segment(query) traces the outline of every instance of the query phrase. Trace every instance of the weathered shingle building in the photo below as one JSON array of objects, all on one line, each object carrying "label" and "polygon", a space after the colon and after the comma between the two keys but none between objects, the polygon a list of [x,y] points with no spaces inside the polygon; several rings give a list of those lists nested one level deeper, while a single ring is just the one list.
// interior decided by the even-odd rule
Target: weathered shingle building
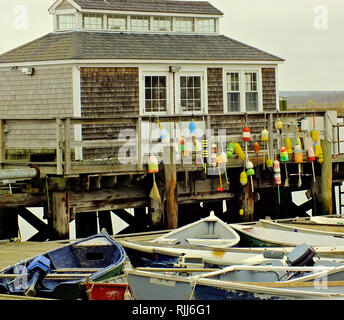
[{"label": "weathered shingle building", "polygon": [[[21,161],[26,164],[39,162],[41,174],[49,176],[50,190],[82,190],[85,179],[90,184],[95,181],[94,188],[101,190],[103,179],[109,187],[109,180],[103,177],[120,174],[141,175],[148,172],[144,162],[152,151],[152,145],[147,142],[146,131],[149,141],[155,140],[150,134],[159,124],[170,133],[171,140],[178,140],[179,136],[174,136],[174,129],[187,128],[192,118],[200,129],[226,130],[227,136],[241,136],[242,124],[245,118],[249,120],[252,133],[259,133],[266,125],[265,112],[275,111],[278,103],[278,66],[284,59],[233,39],[221,33],[219,21],[224,14],[207,1],[139,0],[58,0],[48,9],[54,20],[54,32],[0,55],[0,120],[0,128],[4,129],[1,137],[0,162]],[[82,208],[80,197],[72,194],[67,209],[76,212],[129,207],[132,196],[132,207],[145,206],[145,198],[137,191],[135,195],[127,194],[127,203],[117,199],[93,201],[88,199]],[[122,129],[132,129],[136,134],[137,153],[131,154],[138,163],[124,164],[118,160],[121,143],[117,141]],[[211,179],[195,184],[196,175],[193,181],[193,198],[188,195],[190,191],[179,189],[179,204],[185,192],[184,203],[191,203],[198,193],[207,192],[208,197],[214,197],[214,185]],[[220,198],[217,194],[214,199],[219,201],[230,197],[228,184]],[[55,183],[54,176],[64,177],[64,184],[59,180]],[[243,164],[238,160],[231,165],[239,167]],[[192,164],[192,171],[198,165]],[[181,171],[187,171],[183,165]]]}]

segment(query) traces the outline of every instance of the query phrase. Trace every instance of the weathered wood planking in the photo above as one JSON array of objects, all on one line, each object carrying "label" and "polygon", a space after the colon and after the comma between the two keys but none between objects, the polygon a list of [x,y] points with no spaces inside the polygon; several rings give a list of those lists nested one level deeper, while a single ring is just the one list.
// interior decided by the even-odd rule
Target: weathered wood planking
[{"label": "weathered wood planking", "polygon": [[263,110],[266,111],[275,111],[277,106],[276,105],[276,73],[274,68],[263,68],[262,71],[262,84],[263,106]]},{"label": "weathered wood planking", "polygon": [[[81,86],[81,112],[82,116],[87,118],[110,117],[115,117],[121,115],[134,116],[139,114],[139,69],[135,67],[121,67],[95,68],[80,68]],[[82,134],[83,140],[106,139],[117,139],[121,129],[131,129],[136,130],[136,122],[128,122],[121,125],[116,124],[110,125],[82,125]],[[84,148],[84,159],[110,158],[117,158],[118,147],[108,148]]]},{"label": "weathered wood planking", "polygon": [[221,68],[208,68],[207,72],[208,92],[208,108],[209,114],[219,114],[223,113],[224,107],[224,103],[223,80],[223,69]]},{"label": "weathered wood planking", "polygon": [[[64,117],[73,115],[73,85],[72,67],[35,67],[35,72],[34,76],[29,76],[22,72],[21,68],[15,69],[2,69],[0,72],[0,118],[11,118],[20,120],[24,119],[43,118]],[[5,139],[6,147],[14,148],[18,149],[15,153],[17,159],[27,157],[25,149],[46,149],[51,146],[45,146],[47,141],[55,141],[55,124],[52,122],[47,122],[43,124],[37,125],[37,122],[29,120],[26,122],[6,121],[6,131],[4,135]]]}]

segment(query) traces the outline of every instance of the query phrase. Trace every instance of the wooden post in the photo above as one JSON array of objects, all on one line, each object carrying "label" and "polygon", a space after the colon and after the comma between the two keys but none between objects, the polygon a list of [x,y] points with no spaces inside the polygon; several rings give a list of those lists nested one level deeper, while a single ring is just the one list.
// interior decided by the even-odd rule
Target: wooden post
[{"label": "wooden post", "polygon": [[0,119],[0,162],[2,165],[5,161],[5,153],[6,155],[5,148],[5,142],[4,125],[4,120],[2,119]]},{"label": "wooden post", "polygon": [[321,145],[322,147],[324,160],[322,165],[321,186],[322,209],[322,214],[326,215],[333,214],[332,195],[332,156],[331,143],[326,140],[321,140]]},{"label": "wooden post", "polygon": [[66,118],[64,122],[65,134],[64,133],[65,145],[65,174],[70,174],[71,172],[71,156],[70,137],[70,128],[71,130],[70,122],[70,118]]},{"label": "wooden post", "polygon": [[243,188],[244,195],[243,200],[244,218],[243,216],[244,221],[253,221],[254,207],[254,199],[252,190],[251,185],[251,181],[249,180],[245,186]]},{"label": "wooden post", "polygon": [[137,146],[137,170],[139,171],[143,170],[143,166],[142,155],[143,157],[142,150],[142,142],[141,131],[142,119],[140,116],[137,120],[136,128]]},{"label": "wooden post", "polygon": [[52,225],[55,239],[68,239],[69,237],[69,193],[64,191],[65,192],[52,192]]},{"label": "wooden post", "polygon": [[62,159],[63,159],[62,152],[62,146],[61,131],[62,123],[60,119],[56,119],[56,174],[61,175],[63,174]]},{"label": "wooden post", "polygon": [[174,147],[165,147],[163,152],[164,154],[164,171],[165,177],[166,199],[166,204],[167,228],[170,229],[174,229],[178,228],[178,200],[177,181],[176,160],[175,162]]}]

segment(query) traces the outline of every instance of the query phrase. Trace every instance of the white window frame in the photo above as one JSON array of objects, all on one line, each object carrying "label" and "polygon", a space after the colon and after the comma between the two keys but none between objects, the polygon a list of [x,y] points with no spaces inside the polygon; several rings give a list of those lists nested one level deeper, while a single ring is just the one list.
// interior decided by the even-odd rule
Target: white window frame
[{"label": "white window frame", "polygon": [[[150,16],[142,15],[132,15],[130,18],[130,26],[128,27],[131,31],[138,32],[150,32],[151,30],[151,20]],[[135,21],[136,20],[148,20],[148,29],[146,30],[142,29],[138,30],[133,28],[133,21]],[[143,27],[143,24],[142,25]]]},{"label": "white window frame", "polygon": [[[245,89],[245,108],[246,112],[258,112],[259,110],[259,84],[258,79],[259,77],[258,72],[246,71],[244,73],[244,78],[245,86],[244,91]],[[247,93],[256,93],[257,99],[257,110],[253,110],[248,111],[247,108],[247,101],[246,97]],[[246,88],[247,83],[246,82],[246,74],[256,74],[256,90],[254,90],[248,91]]]},{"label": "white window frame", "polygon": [[[195,33],[196,23],[195,18],[191,17],[175,17],[174,22],[175,23],[174,28],[175,32],[180,33]],[[185,30],[179,30],[178,27],[178,22],[184,20],[191,20],[192,22],[192,29],[191,31]]]},{"label": "white window frame", "polygon": [[[261,68],[247,68],[225,68],[223,74],[223,78],[224,100],[224,113],[229,114],[233,114],[237,112],[228,110],[227,81],[227,74],[233,72],[239,72],[240,82],[240,113],[246,113],[246,112],[251,114],[263,112],[262,89],[262,85]],[[258,111],[246,111],[246,84],[245,73],[257,73],[257,80],[258,102]]]},{"label": "white window frame", "polygon": [[[56,15],[56,30],[59,31],[67,31],[76,30],[77,28],[77,22],[76,15],[74,14],[60,14]],[[70,28],[65,28],[61,29],[60,26],[59,18],[61,18],[62,17],[72,17],[74,20],[74,27]]]},{"label": "white window frame", "polygon": [[[214,18],[198,18],[196,19],[195,20],[195,24],[194,29],[195,29],[194,31],[198,33],[211,34],[216,33],[217,28],[216,23],[216,19]],[[199,23],[206,21],[207,20],[213,20],[214,22],[214,26],[213,30],[209,31],[204,31],[200,30],[199,25]]]},{"label": "white window frame", "polygon": [[[128,29],[128,20],[126,15],[112,14],[108,14],[105,20],[106,20],[107,24],[107,30],[114,31],[127,31]],[[123,19],[125,23],[124,27],[126,27],[123,29],[111,29],[109,25],[109,19]]]},{"label": "white window frame", "polygon": [[[140,96],[141,106],[140,111],[141,109],[141,115],[166,115],[171,113],[171,95],[172,89],[171,85],[172,83],[170,77],[170,73],[168,72],[142,72],[141,75],[141,85]],[[146,92],[145,80],[146,76],[158,76],[162,77],[162,76],[166,77],[166,111],[153,112],[151,111],[146,111],[146,100],[145,96]]]},{"label": "white window frame", "polygon": [[[103,30],[104,28],[104,16],[103,14],[91,13],[84,13],[82,17],[82,25],[84,30]],[[85,18],[88,16],[95,16],[99,18],[101,18],[101,27],[99,28],[87,28],[85,25]]]},{"label": "white window frame", "polygon": [[[173,30],[173,17],[167,16],[152,16],[151,26],[151,30],[154,32],[161,32],[165,33],[166,32],[172,32]],[[158,29],[159,29],[159,22],[162,20],[169,20],[171,24],[171,26],[170,30],[160,30],[155,30],[155,23],[157,20],[158,24]]]},{"label": "white window frame", "polygon": [[[206,107],[206,105],[205,100],[206,102],[205,87],[206,83],[205,82],[204,72],[181,72],[176,74],[176,112],[177,114],[186,115],[192,115],[203,114],[207,112]],[[185,77],[186,76],[194,77],[199,75],[200,79],[200,87],[201,93],[200,91],[201,99],[201,110],[199,111],[183,111],[183,109],[181,105],[181,85],[180,81],[181,77]]]},{"label": "white window frame", "polygon": [[[227,71],[225,74],[225,85],[226,91],[225,89],[226,101],[225,108],[226,112],[231,113],[237,112],[241,112],[242,91],[242,85],[241,81],[242,75],[240,70],[230,70],[232,71]],[[229,110],[228,101],[228,94],[230,93],[239,93],[239,110],[237,111],[231,111]],[[228,90],[228,76],[226,75],[233,73],[238,74],[239,79],[238,80],[239,90],[237,91]]]}]

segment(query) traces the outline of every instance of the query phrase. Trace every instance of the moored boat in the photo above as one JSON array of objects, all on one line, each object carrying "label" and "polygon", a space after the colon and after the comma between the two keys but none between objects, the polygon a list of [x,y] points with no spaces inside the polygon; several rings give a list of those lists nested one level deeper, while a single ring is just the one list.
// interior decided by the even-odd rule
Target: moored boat
[{"label": "moored boat", "polygon": [[111,277],[118,275],[122,272],[122,266],[127,257],[123,247],[106,233],[99,233],[99,234],[80,240],[74,242],[62,247],[47,252],[38,256],[26,260],[4,269],[0,271],[0,293],[42,297],[58,299],[87,299],[86,295],[85,284],[86,280],[95,282],[103,281]]},{"label": "moored boat", "polygon": [[159,244],[164,244],[192,246],[202,246],[218,248],[225,248],[232,247],[238,244],[240,240],[239,235],[227,224],[217,217],[212,211],[209,216],[172,231],[153,240],[152,243]]},{"label": "moored boat", "polygon": [[344,299],[344,265],[337,262],[321,264],[313,260],[314,250],[308,246],[304,245],[295,249],[288,255],[287,264],[283,265],[279,261],[276,265],[264,266],[231,266],[223,269],[210,272],[205,272],[190,276],[187,274],[183,276],[180,271],[173,269],[160,271],[140,270],[136,269],[130,270],[125,270],[132,293],[135,299],[153,300],[158,299],[173,300],[243,300],[247,299],[251,300],[308,299]]},{"label": "moored boat", "polygon": [[231,224],[229,225],[238,232],[241,239],[240,244],[244,246],[273,247],[283,246],[290,247],[294,247],[304,243],[306,243],[314,247],[337,247],[335,246],[344,247],[344,239],[343,234],[324,232],[309,229],[286,226],[264,219],[254,222]]}]

